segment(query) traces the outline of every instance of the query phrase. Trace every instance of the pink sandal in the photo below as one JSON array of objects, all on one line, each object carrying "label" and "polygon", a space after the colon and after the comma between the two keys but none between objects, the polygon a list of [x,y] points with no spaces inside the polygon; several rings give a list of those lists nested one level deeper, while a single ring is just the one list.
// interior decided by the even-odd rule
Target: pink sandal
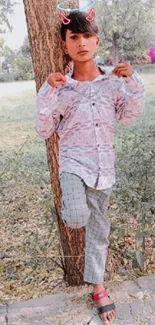
[{"label": "pink sandal", "polygon": [[[98,312],[100,316],[102,314],[116,309],[115,304],[113,303],[105,306],[98,307]],[[110,298],[110,297],[106,291],[107,290],[104,290],[98,293],[93,295],[94,300],[97,302],[102,299],[107,297]]]}]

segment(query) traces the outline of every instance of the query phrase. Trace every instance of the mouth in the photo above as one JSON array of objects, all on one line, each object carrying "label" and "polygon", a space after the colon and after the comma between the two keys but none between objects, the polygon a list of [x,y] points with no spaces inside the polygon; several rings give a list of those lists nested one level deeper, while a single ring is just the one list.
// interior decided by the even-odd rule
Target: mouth
[{"label": "mouth", "polygon": [[81,51],[79,51],[78,54],[83,55],[87,54],[89,52],[85,50]]}]

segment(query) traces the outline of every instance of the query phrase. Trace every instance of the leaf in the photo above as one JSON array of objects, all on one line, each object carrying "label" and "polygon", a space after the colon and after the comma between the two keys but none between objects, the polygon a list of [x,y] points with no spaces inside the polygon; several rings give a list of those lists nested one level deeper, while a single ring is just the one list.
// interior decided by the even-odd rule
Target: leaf
[{"label": "leaf", "polygon": [[139,230],[138,228],[137,233],[136,240],[136,244],[137,250],[138,250],[143,247],[143,240],[144,242],[143,234],[140,228]]},{"label": "leaf", "polygon": [[115,203],[111,205],[111,208],[115,210],[118,209],[118,204]]},{"label": "leaf", "polygon": [[133,268],[135,268],[139,267],[142,272],[144,271],[144,253],[140,251],[136,251],[134,257],[132,265],[133,265]]}]

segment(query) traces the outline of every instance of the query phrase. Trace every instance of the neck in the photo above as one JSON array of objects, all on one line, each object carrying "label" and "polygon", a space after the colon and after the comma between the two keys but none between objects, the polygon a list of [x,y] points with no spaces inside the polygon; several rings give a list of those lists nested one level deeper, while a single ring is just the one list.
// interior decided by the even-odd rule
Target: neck
[{"label": "neck", "polygon": [[74,69],[72,77],[73,78],[80,81],[90,81],[94,79],[101,74],[101,72],[97,66],[96,67],[95,63],[93,59],[85,62],[74,61]]}]

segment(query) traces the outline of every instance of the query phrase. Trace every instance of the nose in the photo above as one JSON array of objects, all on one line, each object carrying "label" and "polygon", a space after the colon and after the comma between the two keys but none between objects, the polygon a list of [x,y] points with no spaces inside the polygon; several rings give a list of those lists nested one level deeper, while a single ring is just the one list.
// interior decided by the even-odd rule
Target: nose
[{"label": "nose", "polygon": [[86,46],[86,41],[84,37],[80,37],[78,46],[81,48]]}]

